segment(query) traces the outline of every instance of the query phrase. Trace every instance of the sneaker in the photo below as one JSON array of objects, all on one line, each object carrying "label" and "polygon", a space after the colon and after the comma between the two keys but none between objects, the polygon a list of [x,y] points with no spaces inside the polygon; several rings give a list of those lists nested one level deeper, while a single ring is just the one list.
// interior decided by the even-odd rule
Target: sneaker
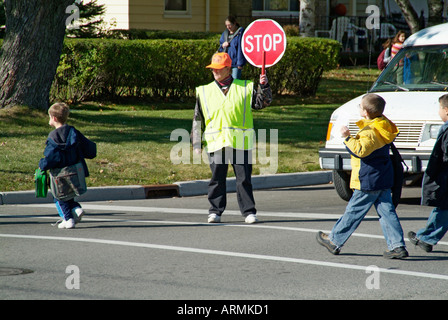
[{"label": "sneaker", "polygon": [[392,250],[384,252],[383,255],[384,258],[391,259],[402,259],[408,257],[409,255],[405,247],[397,247]]},{"label": "sneaker", "polygon": [[408,237],[411,243],[423,249],[423,250],[427,252],[431,252],[433,250],[433,246],[432,245],[420,240],[416,237],[416,233],[412,231],[411,231],[409,232],[408,233]]},{"label": "sneaker", "polygon": [[338,255],[340,252],[340,248],[331,242],[327,234],[323,233],[324,232],[319,231],[316,237],[318,243],[327,248],[329,252],[333,254],[334,255]]},{"label": "sneaker", "polygon": [[248,214],[250,215],[246,216],[245,221],[246,223],[251,224],[258,222],[258,220],[255,214]]},{"label": "sneaker", "polygon": [[208,223],[220,223],[221,219],[222,218],[218,215],[213,213],[208,215]]},{"label": "sneaker", "polygon": [[75,228],[75,223],[74,219],[70,218],[72,219],[67,220],[63,220],[58,226],[59,229],[68,229]]},{"label": "sneaker", "polygon": [[72,209],[72,213],[75,223],[79,223],[81,221],[82,217],[83,216],[85,212],[84,211],[81,207],[77,207],[77,208]]}]

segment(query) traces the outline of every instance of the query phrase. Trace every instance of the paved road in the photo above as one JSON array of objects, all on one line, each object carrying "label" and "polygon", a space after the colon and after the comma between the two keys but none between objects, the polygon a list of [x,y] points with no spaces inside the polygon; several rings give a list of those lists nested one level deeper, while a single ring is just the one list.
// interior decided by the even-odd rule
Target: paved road
[{"label": "paved road", "polygon": [[[351,299],[448,299],[448,239],[444,239],[431,253],[426,253],[407,242],[410,256],[407,260],[386,260],[381,256],[386,247],[375,211],[371,211],[338,256],[333,256],[315,241],[316,232],[320,230],[329,231],[343,211],[347,202],[340,200],[330,185],[255,191],[260,224],[246,225],[238,212],[235,193],[228,196],[228,208],[220,224],[206,224],[208,203],[205,196],[177,198],[82,203],[88,213],[75,230],[61,230],[50,225],[57,220],[53,204],[0,206],[0,288],[0,299],[107,299],[234,300]],[[424,225],[431,208],[418,206],[419,189],[404,188],[403,203],[399,205],[398,211],[405,232],[418,229]],[[17,275],[4,275],[24,268],[33,272]]]}]

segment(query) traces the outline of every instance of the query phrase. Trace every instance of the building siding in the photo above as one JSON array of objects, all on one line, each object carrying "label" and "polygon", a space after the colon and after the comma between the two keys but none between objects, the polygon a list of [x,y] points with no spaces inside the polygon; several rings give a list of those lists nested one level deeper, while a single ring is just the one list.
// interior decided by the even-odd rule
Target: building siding
[{"label": "building siding", "polygon": [[105,16],[104,14],[103,19],[106,24],[106,28],[117,29],[129,29],[129,0],[99,0],[97,4],[101,4],[105,5],[106,11]]},{"label": "building siding", "polygon": [[[136,29],[159,30],[198,31],[206,31],[206,6],[207,0],[190,0],[187,14],[181,15],[170,14],[164,12],[164,0],[101,0],[97,2],[106,5],[106,12],[104,19],[110,29]],[[224,24],[225,19],[229,14],[229,0],[208,0],[209,4],[209,31],[214,32],[221,32],[225,29]],[[111,26],[114,21],[115,25]]]}]

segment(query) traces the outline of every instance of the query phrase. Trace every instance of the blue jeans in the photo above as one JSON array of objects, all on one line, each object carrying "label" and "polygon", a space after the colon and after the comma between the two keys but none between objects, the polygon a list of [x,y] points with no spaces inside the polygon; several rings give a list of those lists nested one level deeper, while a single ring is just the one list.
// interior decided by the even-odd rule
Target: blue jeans
[{"label": "blue jeans", "polygon": [[62,201],[55,198],[54,199],[54,200],[59,216],[66,220],[66,221],[72,218],[73,218],[72,210],[76,209],[81,207],[81,205],[73,199],[68,200],[66,201]]},{"label": "blue jeans", "polygon": [[402,227],[400,223],[392,201],[390,189],[374,191],[365,191],[355,190],[346,208],[344,215],[337,221],[332,230],[329,237],[332,242],[339,247],[342,247],[359,225],[372,206],[374,205],[378,215],[380,224],[389,250],[405,246]]},{"label": "blue jeans", "polygon": [[232,74],[232,78],[235,79],[241,79],[242,71],[242,69],[238,69],[237,67],[232,67],[231,70]]},{"label": "blue jeans", "polygon": [[436,207],[432,211],[429,217],[425,228],[420,229],[416,233],[417,238],[422,241],[432,245],[436,245],[438,243],[448,230],[448,209],[441,209]]}]

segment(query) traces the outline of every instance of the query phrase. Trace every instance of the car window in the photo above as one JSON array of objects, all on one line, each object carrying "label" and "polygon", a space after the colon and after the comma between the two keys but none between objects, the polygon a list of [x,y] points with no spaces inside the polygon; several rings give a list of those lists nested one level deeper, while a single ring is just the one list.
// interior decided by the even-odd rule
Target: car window
[{"label": "car window", "polygon": [[386,91],[448,91],[448,44],[441,46],[430,46],[410,47],[400,50],[384,71],[381,74],[370,90],[371,92]]}]

